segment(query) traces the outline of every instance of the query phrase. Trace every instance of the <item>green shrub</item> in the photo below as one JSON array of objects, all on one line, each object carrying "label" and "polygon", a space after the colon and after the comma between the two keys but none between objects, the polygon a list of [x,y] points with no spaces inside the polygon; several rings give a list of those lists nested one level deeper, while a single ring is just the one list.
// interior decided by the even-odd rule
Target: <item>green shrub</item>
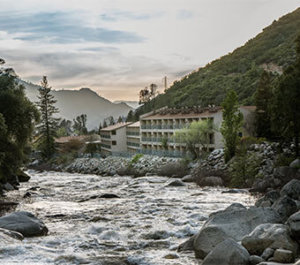
[{"label": "green shrub", "polygon": [[295,160],[296,158],[295,156],[291,155],[284,154],[281,154],[277,155],[274,165],[274,167],[287,166],[289,166],[291,162]]},{"label": "green shrub", "polygon": [[143,157],[143,154],[136,154],[132,159],[129,164],[129,166],[133,166],[135,164],[139,161],[139,159]]},{"label": "green shrub", "polygon": [[250,187],[253,183],[258,173],[261,161],[261,159],[256,153],[252,152],[241,153],[235,156],[233,160],[231,162],[229,168],[229,173],[231,178],[230,183],[231,186],[236,187],[244,188],[246,187]]}]

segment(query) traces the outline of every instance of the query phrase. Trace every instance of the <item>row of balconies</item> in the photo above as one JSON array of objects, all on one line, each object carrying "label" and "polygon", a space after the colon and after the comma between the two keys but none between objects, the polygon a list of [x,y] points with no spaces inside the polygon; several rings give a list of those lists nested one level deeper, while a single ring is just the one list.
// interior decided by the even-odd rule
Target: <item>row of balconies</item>
[{"label": "row of balconies", "polygon": [[142,124],[141,129],[147,130],[146,129],[150,130],[159,129],[157,130],[172,129],[170,130],[176,129],[180,129],[185,128],[190,124],[168,124],[166,125],[143,125]]},{"label": "row of balconies", "polygon": [[131,136],[138,136],[141,134],[138,132],[132,132],[128,131],[127,130],[126,135]]},{"label": "row of balconies", "polygon": [[[144,142],[157,142],[161,143],[162,142],[164,138],[162,137],[142,137],[142,139],[140,139]],[[167,143],[182,143],[184,142],[179,140],[181,139],[168,138],[167,141]]]},{"label": "row of balconies", "polygon": [[108,149],[111,149],[111,146],[103,143],[101,143],[101,146]]},{"label": "row of balconies", "polygon": [[138,143],[131,142],[127,142],[127,146],[140,147],[140,144]]}]

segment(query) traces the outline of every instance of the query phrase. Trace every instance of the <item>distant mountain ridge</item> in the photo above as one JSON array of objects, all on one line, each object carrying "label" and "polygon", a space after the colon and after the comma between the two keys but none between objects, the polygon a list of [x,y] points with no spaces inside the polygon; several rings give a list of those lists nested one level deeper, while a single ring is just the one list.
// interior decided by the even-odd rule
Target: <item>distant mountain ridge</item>
[{"label": "distant mountain ridge", "polygon": [[[52,93],[57,101],[56,106],[59,110],[59,117],[70,120],[72,120],[77,116],[83,114],[87,114],[87,126],[89,130],[96,129],[99,127],[100,122],[102,123],[105,118],[112,116],[116,119],[120,116],[126,117],[128,113],[132,108],[124,103],[113,103],[107,99],[100,96],[95,92],[88,88],[82,88],[79,90],[52,90]],[[20,79],[18,79],[19,84],[23,85],[25,89],[26,96],[33,102],[38,102],[38,90],[39,86],[34,84],[29,83]]]},{"label": "distant mountain ridge", "polygon": [[282,17],[267,27],[259,34],[255,38],[251,39],[243,46],[236,49],[232,52],[183,77],[180,81],[175,81],[171,87],[165,93],[158,96],[138,109],[137,112],[139,115],[164,106],[174,107],[199,105],[206,106],[210,104],[219,105],[225,97],[227,89],[234,88],[238,95],[240,103],[244,105],[250,105],[254,104],[254,95],[257,84],[263,71],[264,70],[275,73],[281,74],[283,69],[292,63],[296,59],[295,46],[295,39],[300,33],[300,7],[294,11]]}]

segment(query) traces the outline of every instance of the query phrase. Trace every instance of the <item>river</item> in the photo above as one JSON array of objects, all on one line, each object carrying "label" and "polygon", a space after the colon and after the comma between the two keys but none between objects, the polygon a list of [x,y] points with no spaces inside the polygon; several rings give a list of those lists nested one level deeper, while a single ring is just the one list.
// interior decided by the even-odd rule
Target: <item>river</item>
[{"label": "river", "polygon": [[[168,264],[187,265],[202,264],[199,260],[195,259],[193,253],[176,253],[177,246],[198,231],[210,213],[223,209],[232,203],[237,202],[247,205],[253,205],[255,199],[248,194],[240,194],[222,193],[223,188],[199,188],[194,182],[182,187],[172,187],[166,185],[173,180],[165,177],[151,176],[138,178],[124,177],[104,177],[93,175],[86,175],[51,172],[37,173],[29,170],[30,181],[21,185],[20,190],[14,192],[16,196],[21,196],[30,189],[31,197],[22,200],[17,209],[32,212],[45,222],[49,230],[49,234],[44,237],[27,238],[19,243],[0,247],[0,264],[40,264],[82,264],[117,265],[129,264],[134,265],[153,265]],[[100,194],[116,194],[119,198],[100,198]]]}]

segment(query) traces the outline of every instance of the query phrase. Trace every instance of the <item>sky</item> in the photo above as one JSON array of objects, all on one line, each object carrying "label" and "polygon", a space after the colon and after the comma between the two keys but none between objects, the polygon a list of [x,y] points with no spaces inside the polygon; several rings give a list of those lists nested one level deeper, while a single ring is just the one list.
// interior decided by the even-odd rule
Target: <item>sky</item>
[{"label": "sky", "polygon": [[0,57],[6,60],[7,66],[11,66],[22,79],[38,84],[44,75],[48,76],[48,80],[53,89],[79,89],[87,86],[109,100],[138,100],[138,91],[154,82],[163,90],[163,77],[167,76],[169,87],[174,80],[178,80],[188,73],[232,51],[259,33],[276,19],[300,7],[300,0],[83,0],[0,0]]}]

